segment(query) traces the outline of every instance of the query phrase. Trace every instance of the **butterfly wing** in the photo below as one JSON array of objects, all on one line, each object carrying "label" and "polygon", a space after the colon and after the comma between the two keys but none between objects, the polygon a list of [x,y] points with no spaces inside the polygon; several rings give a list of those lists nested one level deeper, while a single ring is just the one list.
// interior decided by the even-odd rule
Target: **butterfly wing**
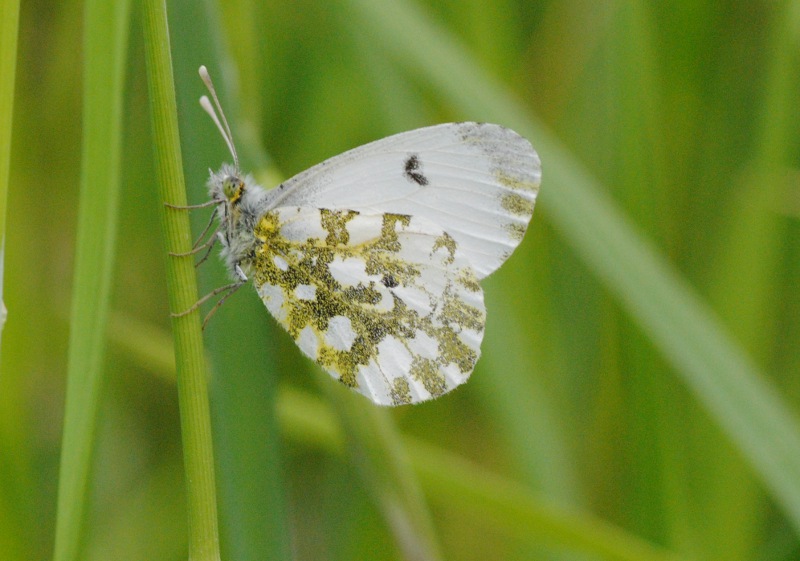
[{"label": "butterfly wing", "polygon": [[523,237],[533,211],[541,176],[540,159],[527,140],[510,130],[497,125],[467,122],[446,124],[423,128],[388,137],[338,155],[293,177],[271,192],[269,206],[300,206],[357,210],[365,214],[397,213],[423,217],[435,223],[457,241],[462,252],[480,279],[494,271],[511,254]]},{"label": "butterfly wing", "polygon": [[297,343],[301,350],[343,383],[382,405],[414,403],[440,396],[467,380],[478,360],[485,321],[484,295],[469,262],[461,253],[458,242],[437,226],[419,217],[392,213],[366,214],[351,210],[334,210],[300,207],[280,207],[265,213],[254,231],[258,240],[253,266],[255,286],[266,306]]}]

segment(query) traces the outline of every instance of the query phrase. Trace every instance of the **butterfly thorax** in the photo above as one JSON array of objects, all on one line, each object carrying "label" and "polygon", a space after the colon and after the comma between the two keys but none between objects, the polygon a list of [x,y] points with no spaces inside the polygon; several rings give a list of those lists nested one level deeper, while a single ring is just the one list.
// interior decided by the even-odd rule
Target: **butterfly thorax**
[{"label": "butterfly thorax", "polygon": [[240,278],[237,266],[248,276],[257,239],[254,234],[254,227],[267,208],[266,191],[256,184],[253,178],[248,175],[243,177],[235,167],[226,164],[216,173],[212,172],[208,182],[209,193],[212,199],[218,202],[217,215],[219,222],[218,238],[222,246],[221,255],[233,277]]}]

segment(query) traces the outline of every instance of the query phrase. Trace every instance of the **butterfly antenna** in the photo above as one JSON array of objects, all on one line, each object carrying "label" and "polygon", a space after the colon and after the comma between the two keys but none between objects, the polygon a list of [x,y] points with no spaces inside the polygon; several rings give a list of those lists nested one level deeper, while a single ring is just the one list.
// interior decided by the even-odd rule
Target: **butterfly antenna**
[{"label": "butterfly antenna", "polygon": [[[238,173],[239,170],[239,162],[230,128],[220,103],[210,76],[205,66],[201,65],[199,69],[199,74],[210,93],[214,101],[216,108],[216,112],[209,99],[205,94],[200,99],[200,104],[213,120],[224,139],[234,160],[234,164]],[[217,115],[218,111],[221,120]]]}]

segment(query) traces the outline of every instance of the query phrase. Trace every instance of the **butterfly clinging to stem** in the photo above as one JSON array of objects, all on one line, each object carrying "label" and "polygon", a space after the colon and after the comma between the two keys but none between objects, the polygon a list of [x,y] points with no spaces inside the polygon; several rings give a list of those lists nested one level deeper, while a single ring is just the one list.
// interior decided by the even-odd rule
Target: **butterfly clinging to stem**
[{"label": "butterfly clinging to stem", "polygon": [[215,104],[203,95],[200,103],[217,125],[234,159],[210,175],[208,185],[211,201],[200,206],[214,206],[218,227],[207,243],[198,246],[194,252],[220,244],[222,256],[233,282],[208,296],[226,293],[219,302],[251,280],[267,308],[306,354],[338,380],[382,406],[415,403],[438,397],[467,381],[479,357],[486,315],[480,281],[499,267],[522,240],[533,212],[541,177],[540,160],[528,141],[514,132],[498,125],[470,122],[441,124],[390,136],[335,156],[267,191],[241,172],[232,135],[206,68],[199,70]]}]

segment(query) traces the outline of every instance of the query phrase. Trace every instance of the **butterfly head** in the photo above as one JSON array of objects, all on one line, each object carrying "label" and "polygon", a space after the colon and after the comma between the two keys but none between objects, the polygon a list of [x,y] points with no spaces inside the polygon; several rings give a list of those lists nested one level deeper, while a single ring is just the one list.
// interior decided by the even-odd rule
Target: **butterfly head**
[{"label": "butterfly head", "polygon": [[217,203],[217,210],[216,215],[221,224],[222,240],[225,247],[234,244],[234,238],[238,236],[245,237],[252,237],[252,228],[264,211],[265,192],[255,181],[251,175],[242,175],[236,166],[224,163],[221,168],[216,172],[210,170],[210,176],[207,184],[211,200]]},{"label": "butterfly head", "polygon": [[230,170],[229,169],[222,180],[221,185],[221,193],[229,205],[234,205],[240,201],[245,193],[246,185],[245,181],[240,176],[238,172],[230,173]]},{"label": "butterfly head", "polygon": [[227,206],[234,206],[242,199],[247,189],[247,183],[236,167],[228,164],[223,164],[219,171],[209,170],[210,175],[208,183],[208,188],[211,199]]}]

